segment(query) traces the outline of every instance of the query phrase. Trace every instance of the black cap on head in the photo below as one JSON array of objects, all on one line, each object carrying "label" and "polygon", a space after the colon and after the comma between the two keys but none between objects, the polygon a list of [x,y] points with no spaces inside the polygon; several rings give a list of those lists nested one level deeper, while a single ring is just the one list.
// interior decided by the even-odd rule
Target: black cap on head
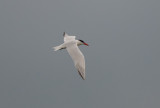
[{"label": "black cap on head", "polygon": [[82,40],[78,40],[84,44],[84,45],[89,46],[89,45]]},{"label": "black cap on head", "polygon": [[83,43],[85,42],[82,40],[78,40],[81,41]]}]

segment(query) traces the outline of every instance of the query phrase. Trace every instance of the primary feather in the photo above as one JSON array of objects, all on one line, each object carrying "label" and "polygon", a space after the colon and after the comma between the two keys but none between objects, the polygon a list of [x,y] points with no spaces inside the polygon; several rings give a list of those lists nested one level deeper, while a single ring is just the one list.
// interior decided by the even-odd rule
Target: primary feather
[{"label": "primary feather", "polygon": [[75,66],[79,73],[83,80],[84,78],[85,80],[85,61],[84,56],[80,50],[77,45],[77,43],[73,42],[71,42],[67,44],[67,50],[73,61]]}]

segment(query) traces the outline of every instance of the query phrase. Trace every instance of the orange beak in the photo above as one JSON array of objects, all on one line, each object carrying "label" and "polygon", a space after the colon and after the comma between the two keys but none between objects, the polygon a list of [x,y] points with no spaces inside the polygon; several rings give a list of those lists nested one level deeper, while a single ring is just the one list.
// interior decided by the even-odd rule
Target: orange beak
[{"label": "orange beak", "polygon": [[83,43],[84,45],[89,46],[87,43]]}]

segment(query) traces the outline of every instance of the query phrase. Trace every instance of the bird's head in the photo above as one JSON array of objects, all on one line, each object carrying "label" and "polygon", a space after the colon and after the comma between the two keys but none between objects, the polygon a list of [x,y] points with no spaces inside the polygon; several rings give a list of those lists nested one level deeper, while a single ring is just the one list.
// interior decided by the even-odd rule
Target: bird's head
[{"label": "bird's head", "polygon": [[78,40],[78,41],[77,45],[80,46],[78,45],[83,45],[90,46],[82,40]]}]

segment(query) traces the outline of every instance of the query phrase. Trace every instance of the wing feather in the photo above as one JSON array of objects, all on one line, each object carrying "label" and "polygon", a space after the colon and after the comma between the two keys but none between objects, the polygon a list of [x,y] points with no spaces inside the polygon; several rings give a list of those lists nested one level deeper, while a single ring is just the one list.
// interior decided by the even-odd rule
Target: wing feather
[{"label": "wing feather", "polygon": [[64,31],[63,37],[64,35],[64,42],[73,41],[75,40],[76,36],[70,36],[66,33]]},{"label": "wing feather", "polygon": [[67,46],[67,50],[72,59],[77,70],[82,78],[83,79],[85,79],[85,60],[84,56],[78,47],[76,43],[71,43]]}]

